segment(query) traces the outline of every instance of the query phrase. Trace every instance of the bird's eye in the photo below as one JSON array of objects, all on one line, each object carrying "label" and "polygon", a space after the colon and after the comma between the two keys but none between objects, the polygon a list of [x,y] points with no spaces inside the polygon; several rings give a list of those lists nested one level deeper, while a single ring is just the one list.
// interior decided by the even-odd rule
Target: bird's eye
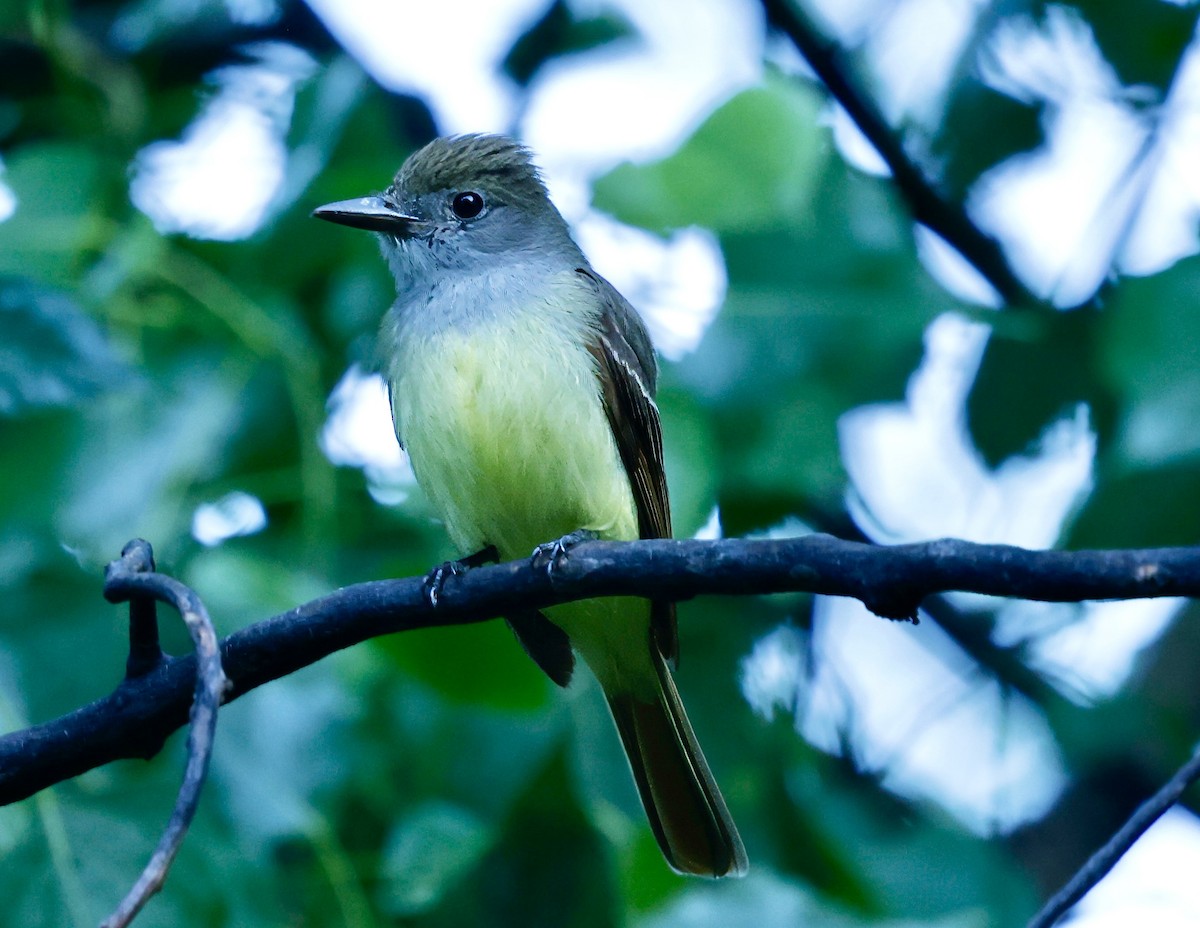
[{"label": "bird's eye", "polygon": [[478,193],[471,191],[465,191],[457,194],[452,200],[451,207],[456,217],[463,220],[468,220],[476,217],[482,212],[484,205],[483,197]]}]

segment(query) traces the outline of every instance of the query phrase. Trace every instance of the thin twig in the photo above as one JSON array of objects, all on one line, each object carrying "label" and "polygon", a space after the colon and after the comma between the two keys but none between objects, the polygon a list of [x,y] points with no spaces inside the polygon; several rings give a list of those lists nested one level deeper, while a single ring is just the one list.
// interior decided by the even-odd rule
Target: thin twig
[{"label": "thin twig", "polygon": [[[447,579],[436,609],[426,601],[423,577],[371,582],[348,587],[233,634],[220,642],[230,699],[370,637],[411,629],[478,622],[522,608],[538,608],[596,596],[629,595],[677,601],[701,594],[740,595],[786,592],[810,592],[855,597],[879,614],[894,618],[913,617],[921,600],[934,593],[956,590],[1055,602],[1200,595],[1200,547],[1114,551],[1037,551],[948,540],[883,548],[822,535],[791,539],[655,540],[585,543],[572,550],[551,578],[524,560],[476,569]],[[169,659],[151,674],[123,681],[112,694],[53,721],[0,737],[0,805],[22,799],[48,786],[119,758],[154,756],[167,736],[185,722],[196,675],[195,655]],[[149,574],[129,579],[141,584]]]},{"label": "thin twig", "polygon": [[761,0],[768,21],[787,35],[832,96],[843,108],[890,168],[893,180],[916,220],[937,233],[964,256],[1011,306],[1031,306],[1040,302],[1014,273],[998,242],[975,225],[961,206],[947,200],[916,165],[905,150],[896,131],[889,125],[872,99],[857,84],[852,69],[838,45],[822,36],[807,16],[790,0]]},{"label": "thin twig", "polygon": [[[131,676],[143,676],[162,662],[157,642],[157,623],[148,626],[146,606],[156,600],[172,605],[179,612],[193,640],[197,663],[185,773],[169,822],[143,872],[113,914],[103,922],[101,928],[125,928],[162,885],[196,811],[212,753],[218,709],[227,685],[214,627],[200,598],[190,589],[173,578],[153,572],[154,561],[149,544],[139,539],[127,544],[120,559],[111,563],[106,572],[104,595],[111,602],[129,601],[132,623],[140,613],[143,623],[140,629],[131,628]],[[142,659],[141,673],[132,673],[140,636]],[[160,657],[146,665],[155,650]]]},{"label": "thin twig", "polygon": [[1186,789],[1200,778],[1200,753],[1197,753],[1174,774],[1168,782],[1138,808],[1119,830],[1072,877],[1043,907],[1028,924],[1026,928],[1050,928],[1111,871],[1115,865],[1141,836],[1170,808],[1175,804]]}]

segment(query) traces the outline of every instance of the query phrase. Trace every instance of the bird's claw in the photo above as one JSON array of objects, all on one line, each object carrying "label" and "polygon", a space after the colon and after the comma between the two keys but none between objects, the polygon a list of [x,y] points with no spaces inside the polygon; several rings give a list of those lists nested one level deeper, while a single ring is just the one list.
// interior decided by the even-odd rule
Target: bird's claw
[{"label": "bird's claw", "polygon": [[541,544],[534,548],[530,560],[533,567],[539,568],[545,560],[544,569],[547,577],[552,577],[555,571],[568,556],[570,550],[581,543],[596,540],[598,536],[593,530],[579,529],[553,541]]},{"label": "bird's claw", "polygon": [[424,580],[423,589],[424,596],[432,609],[437,607],[446,581],[448,577],[461,575],[469,569],[458,561],[447,561],[428,572]]},{"label": "bird's claw", "polygon": [[432,609],[437,607],[446,581],[449,577],[462,575],[472,569],[487,563],[499,561],[499,555],[495,546],[490,544],[476,552],[457,560],[447,561],[432,570],[426,575],[423,585],[424,596]]}]

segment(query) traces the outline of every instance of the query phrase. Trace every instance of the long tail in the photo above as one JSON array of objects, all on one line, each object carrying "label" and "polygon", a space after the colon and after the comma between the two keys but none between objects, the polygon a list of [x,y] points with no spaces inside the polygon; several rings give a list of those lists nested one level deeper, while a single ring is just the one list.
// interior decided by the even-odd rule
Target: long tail
[{"label": "long tail", "polygon": [[655,648],[654,659],[660,683],[657,701],[646,702],[629,693],[605,693],[653,832],[669,865],[678,872],[711,877],[742,876],[748,865],[745,849],[723,798],[698,745],[668,668]]}]

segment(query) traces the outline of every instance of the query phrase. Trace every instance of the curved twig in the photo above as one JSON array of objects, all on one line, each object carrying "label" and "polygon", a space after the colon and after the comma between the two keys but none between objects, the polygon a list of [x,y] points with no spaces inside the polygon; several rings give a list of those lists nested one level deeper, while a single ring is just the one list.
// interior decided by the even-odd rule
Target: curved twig
[{"label": "curved twig", "polygon": [[104,595],[111,602],[129,601],[131,614],[131,646],[127,678],[143,677],[164,661],[158,646],[157,624],[152,607],[155,599],[174,606],[188,628],[195,648],[196,670],[185,773],[171,817],[145,869],[113,914],[103,922],[101,928],[126,928],[152,895],[160,889],[196,811],[212,753],[218,709],[227,684],[214,627],[200,598],[189,588],[173,578],[153,572],[154,564],[150,544],[138,538],[125,546],[120,559],[111,563],[106,571]]},{"label": "curved twig", "polygon": [[[627,595],[679,600],[702,594],[741,595],[787,592],[808,592],[855,597],[883,617],[912,618],[921,600],[934,593],[955,590],[1056,602],[1200,595],[1200,547],[1112,551],[1041,551],[947,540],[883,548],[822,535],[799,538],[767,540],[589,542],[572,549],[551,578],[524,560],[475,569],[447,580],[436,610],[427,603],[421,578],[369,582],[348,587],[237,632],[220,642],[230,699],[370,637],[417,628],[478,622],[522,608],[542,608],[558,603],[606,595]],[[167,736],[185,722],[196,675],[195,655],[169,659],[150,674],[123,681],[114,693],[51,722],[0,737],[0,805],[22,799],[46,787],[116,759],[154,756]],[[154,575],[137,575],[128,579],[131,588],[154,595],[146,584]]]}]

